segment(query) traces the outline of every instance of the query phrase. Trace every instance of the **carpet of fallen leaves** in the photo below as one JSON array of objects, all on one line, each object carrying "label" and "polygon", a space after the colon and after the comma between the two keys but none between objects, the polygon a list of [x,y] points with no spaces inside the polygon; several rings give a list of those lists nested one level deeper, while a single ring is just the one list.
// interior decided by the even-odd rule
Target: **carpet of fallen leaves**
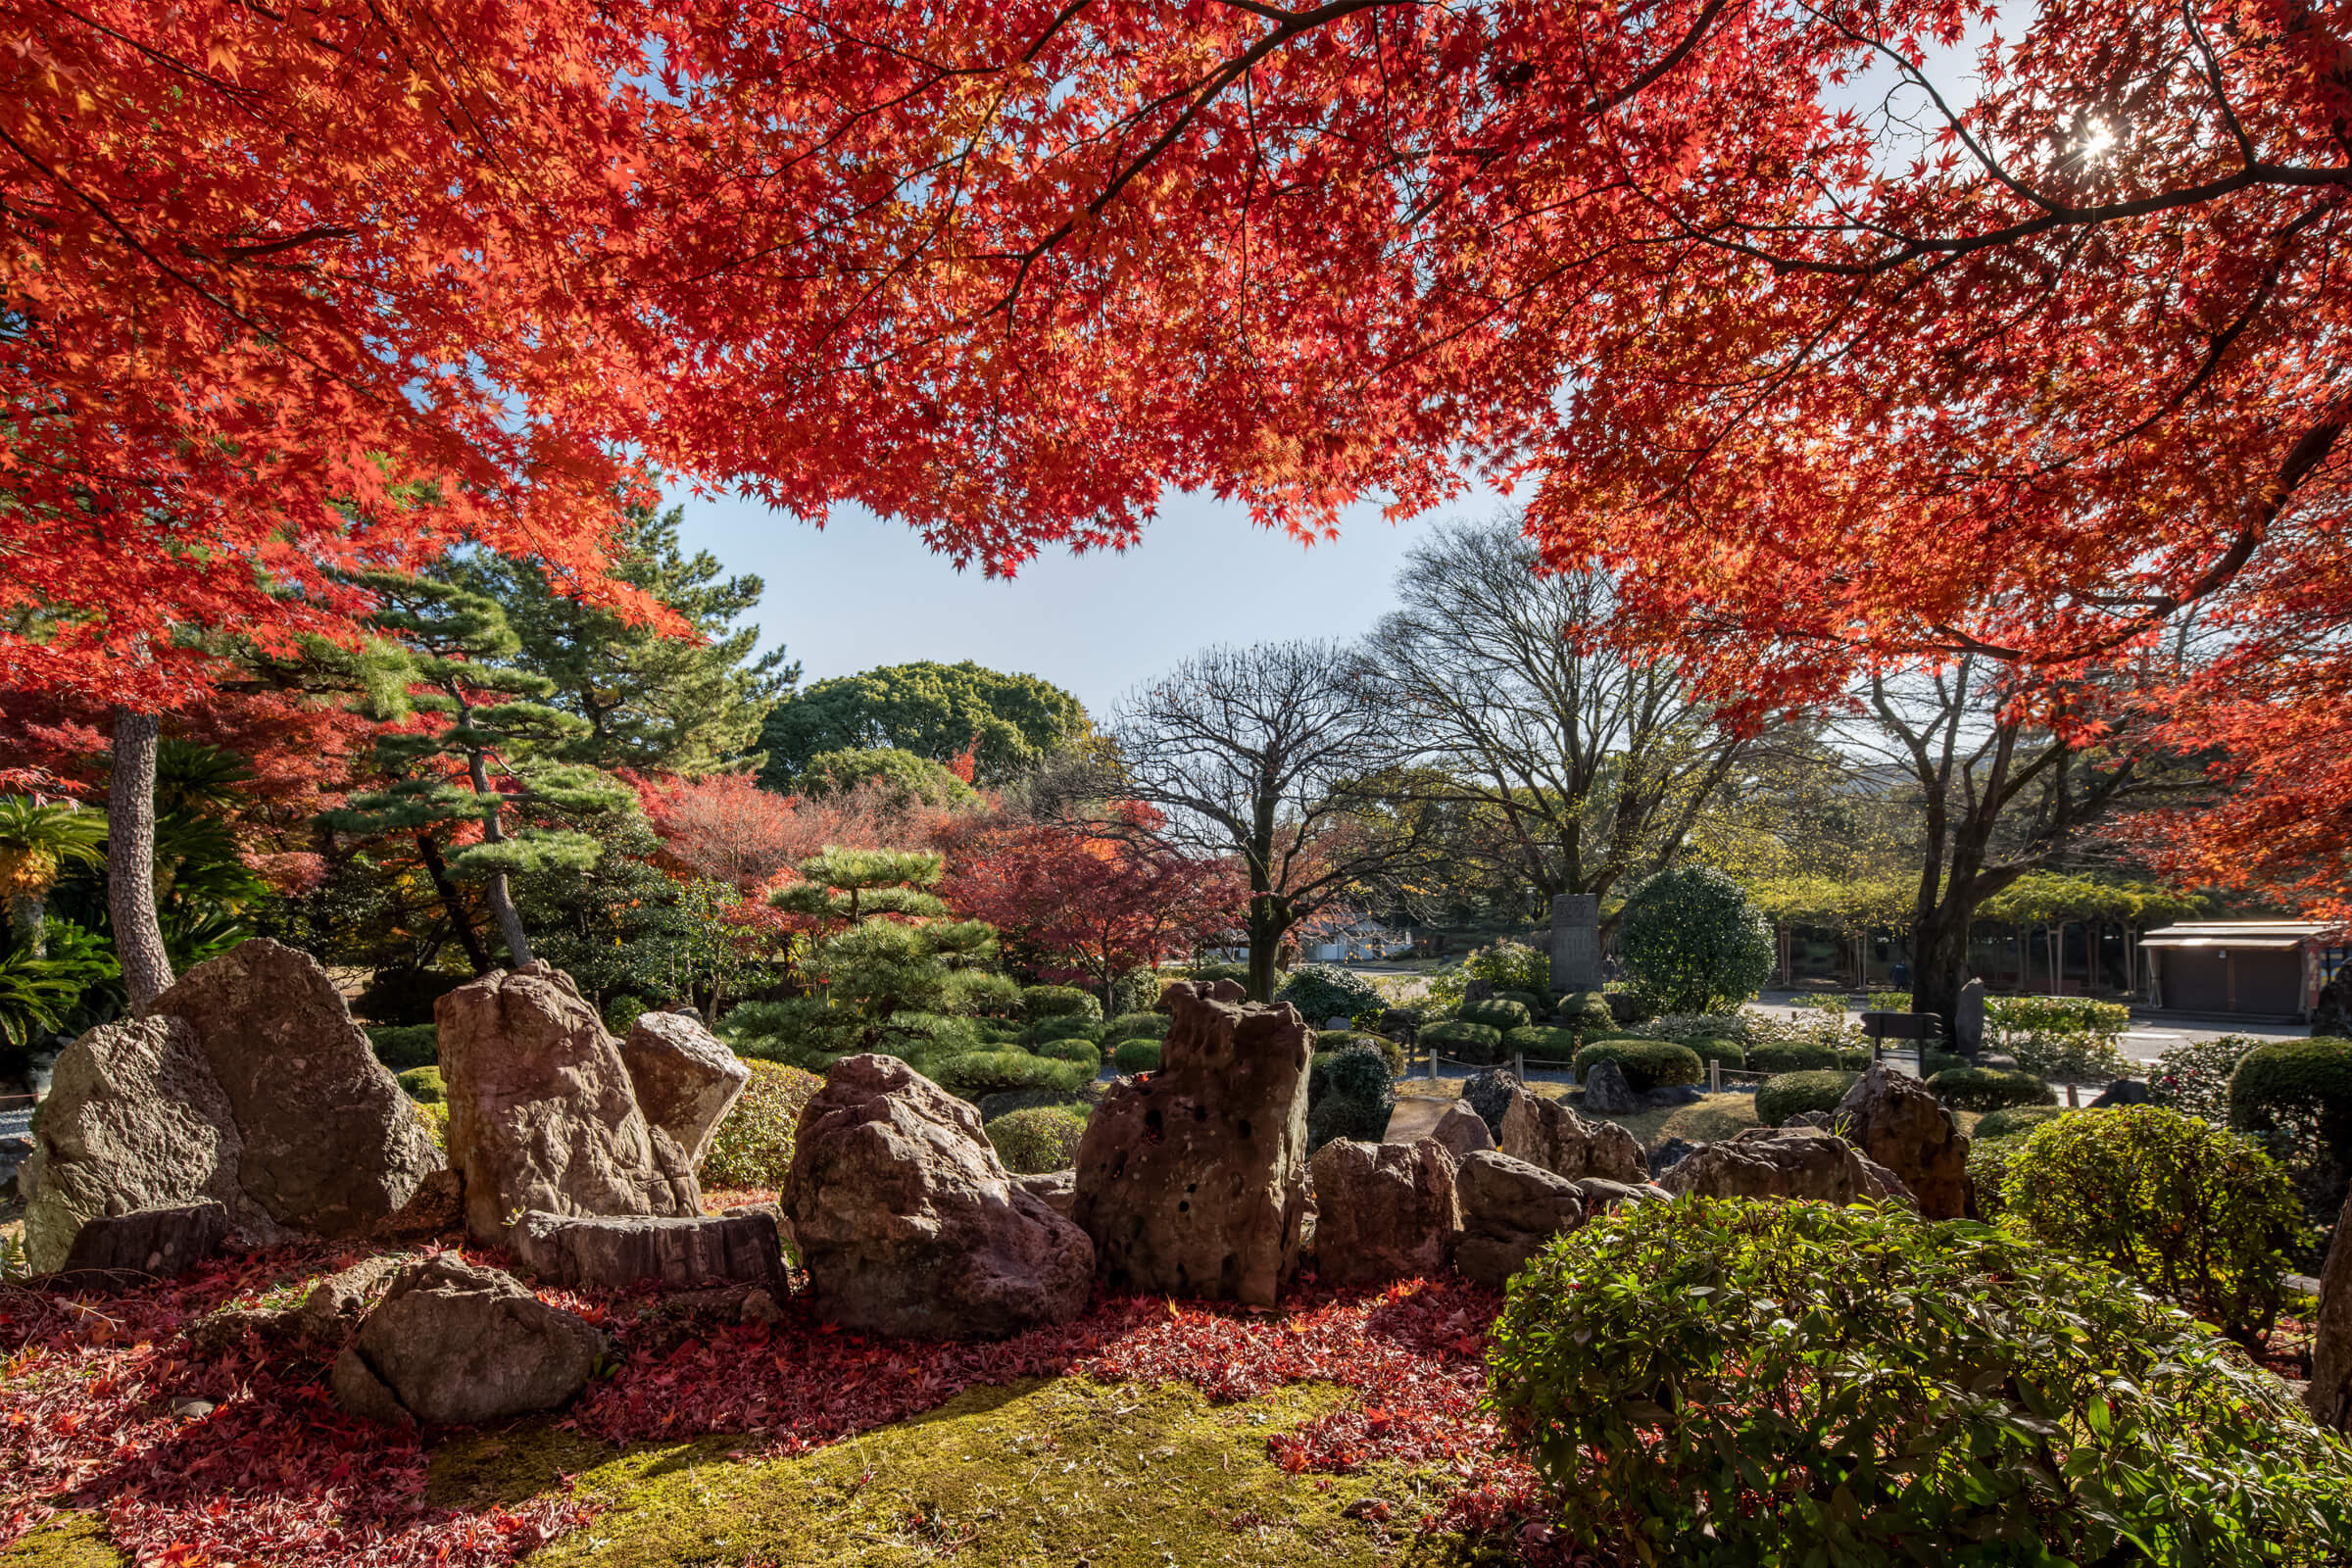
[{"label": "carpet of fallen leaves", "polygon": [[[1458,1281],[1409,1283],[1367,1295],[1304,1288],[1275,1310],[1100,1295],[1081,1318],[995,1344],[870,1340],[816,1321],[797,1293],[778,1323],[715,1326],[683,1335],[646,1294],[540,1293],[603,1327],[613,1345],[614,1368],[576,1403],[564,1424],[616,1445],[743,1433],[765,1454],[797,1453],[930,1410],[968,1387],[1051,1375],[1195,1386],[1216,1401],[1245,1400],[1284,1383],[1324,1380],[1356,1391],[1354,1401],[1267,1442],[1271,1458],[1293,1473],[1338,1473],[1387,1459],[1452,1476],[1457,1489],[1420,1528],[1510,1531],[1542,1556],[1541,1495],[1530,1471],[1499,1453],[1494,1424],[1481,1412],[1484,1338],[1499,1298]],[[0,1288],[0,1546],[17,1540],[64,1506],[102,1509],[112,1540],[144,1568],[226,1568],[230,1565],[445,1564],[460,1568],[510,1562],[592,1516],[592,1506],[560,1491],[514,1506],[464,1511],[425,1503],[426,1456],[416,1435],[346,1417],[326,1391],[324,1352],[260,1347],[195,1360],[178,1331],[221,1306],[291,1302],[303,1281],[353,1260],[320,1247],[221,1257],[168,1286],[85,1300]]]}]

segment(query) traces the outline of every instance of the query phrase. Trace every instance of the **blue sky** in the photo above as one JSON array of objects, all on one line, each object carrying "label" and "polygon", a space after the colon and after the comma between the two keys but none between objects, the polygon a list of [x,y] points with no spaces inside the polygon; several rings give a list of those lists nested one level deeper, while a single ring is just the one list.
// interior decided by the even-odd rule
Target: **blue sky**
[{"label": "blue sky", "polygon": [[1205,645],[1301,637],[1353,638],[1392,605],[1391,582],[1406,552],[1437,517],[1492,515],[1502,504],[1489,495],[1394,527],[1368,506],[1349,517],[1339,540],[1309,546],[1252,526],[1244,509],[1201,496],[1167,497],[1140,546],[1123,554],[1048,555],[1009,580],[989,580],[929,554],[910,528],[846,508],[821,531],[755,503],[678,494],[685,546],[709,550],[732,571],[757,572],[766,591],[757,615],[766,647],[781,643],[804,666],[804,682],[914,660],[960,661],[1042,676],[1078,696],[1099,719],[1130,689]]}]

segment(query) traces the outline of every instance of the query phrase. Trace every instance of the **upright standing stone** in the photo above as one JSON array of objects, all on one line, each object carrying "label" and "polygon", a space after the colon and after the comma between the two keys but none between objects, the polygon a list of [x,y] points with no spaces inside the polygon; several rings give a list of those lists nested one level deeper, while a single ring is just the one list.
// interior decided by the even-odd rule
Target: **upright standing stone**
[{"label": "upright standing stone", "polygon": [[1317,1216],[1315,1236],[1318,1276],[1327,1284],[1344,1288],[1441,1275],[1460,1220],[1453,1154],[1432,1138],[1408,1145],[1360,1143],[1342,1139],[1326,1144],[1311,1160]]},{"label": "upright standing stone", "polygon": [[450,1108],[448,1139],[451,1164],[462,1172],[467,1230],[477,1239],[503,1245],[511,1220],[531,1209],[561,1215],[698,1215],[700,1192],[684,1152],[672,1138],[650,1125],[638,1105],[619,1048],[566,976],[538,960],[513,971],[494,972],[443,996],[436,1004],[438,1053]]},{"label": "upright standing stone", "polygon": [[1952,1113],[1919,1081],[1881,1063],[1872,1066],[1851,1088],[1837,1108],[1833,1122],[1866,1158],[1892,1171],[1909,1191],[1922,1216],[1930,1220],[1960,1219],[1973,1209],[1973,1194],[1967,1170],[1970,1140],[1962,1134]]},{"label": "upright standing stone", "polygon": [[1550,951],[1550,991],[1554,994],[1600,990],[1598,920],[1598,897],[1591,894],[1562,894],[1554,897],[1551,904]]},{"label": "upright standing stone", "polygon": [[721,1121],[749,1084],[750,1068],[710,1034],[696,1015],[675,1012],[648,1013],[637,1017],[622,1045],[622,1054],[641,1109],[652,1125],[665,1132],[678,1143],[693,1167],[699,1169]]},{"label": "upright standing stone", "polygon": [[1981,978],[1971,978],[1961,987],[1953,1026],[1954,1049],[1965,1057],[1974,1060],[1983,1054],[1985,1025],[1985,988]]},{"label": "upright standing stone", "polygon": [[1306,1100],[1312,1033],[1292,1006],[1248,1004],[1240,985],[1179,982],[1162,993],[1174,1015],[1158,1073],[1113,1085],[1090,1119],[1079,1148],[1072,1218],[1095,1239],[1098,1274],[1114,1290],[1215,1298],[1268,1306],[1297,1268],[1306,1208]]},{"label": "upright standing stone", "polygon": [[1504,1114],[1497,1146],[1501,1152],[1572,1181],[1594,1175],[1627,1184],[1646,1183],[1649,1169],[1641,1144],[1626,1127],[1609,1120],[1584,1118],[1564,1102],[1543,1098],[1521,1088],[1512,1098]]}]

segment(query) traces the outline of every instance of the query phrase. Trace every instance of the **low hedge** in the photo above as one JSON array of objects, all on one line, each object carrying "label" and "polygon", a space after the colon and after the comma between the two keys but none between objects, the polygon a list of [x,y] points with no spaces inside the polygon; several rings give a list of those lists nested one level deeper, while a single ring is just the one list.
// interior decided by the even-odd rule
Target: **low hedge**
[{"label": "low hedge", "polygon": [[1172,1017],[1166,1014],[1147,1011],[1122,1014],[1105,1025],[1098,1043],[1111,1047],[1128,1039],[1163,1039],[1172,1025]]},{"label": "low hedge", "polygon": [[419,1066],[397,1073],[397,1081],[405,1094],[413,1101],[424,1103],[443,1103],[446,1100],[446,1089],[442,1075],[437,1066]]},{"label": "low hedge", "polygon": [[1492,998],[1484,1001],[1467,1003],[1457,1009],[1457,1021],[1490,1027],[1499,1032],[1530,1026],[1535,1016],[1524,1003]]},{"label": "low hedge", "polygon": [[1703,1061],[1711,1059],[1719,1060],[1726,1069],[1744,1068],[1747,1064],[1748,1054],[1746,1049],[1740,1042],[1723,1037],[1696,1037],[1681,1042]]},{"label": "low hedge", "polygon": [[1948,1107],[1990,1112],[2018,1106],[2049,1106],[2057,1103],[2056,1094],[2044,1080],[2023,1071],[1960,1066],[1938,1072],[1927,1080],[1927,1088]]},{"label": "low hedge", "polygon": [[376,1058],[388,1069],[396,1073],[415,1068],[437,1065],[437,1030],[434,1024],[416,1025],[371,1025],[365,1029]]},{"label": "low hedge", "polygon": [[1492,1026],[1458,1019],[1423,1028],[1420,1037],[1421,1043],[1433,1051],[1459,1060],[1479,1065],[1492,1064],[1499,1059],[1503,1036],[1502,1031]]},{"label": "low hedge", "polygon": [[1639,1093],[1654,1088],[1701,1083],[1705,1076],[1703,1061],[1687,1047],[1671,1042],[1651,1040],[1613,1040],[1588,1044],[1574,1054],[1574,1069],[1580,1082],[1601,1061],[1615,1061],[1632,1089]]},{"label": "low hedge", "polygon": [[1098,1044],[1105,1038],[1105,1025],[1097,1018],[1075,1014],[1063,1014],[1045,1017],[1032,1024],[1023,1032],[1023,1043],[1036,1047],[1050,1041],[1075,1039]]},{"label": "low hedge", "polygon": [[1316,1050],[1320,1052],[1336,1051],[1352,1046],[1363,1046],[1378,1051],[1389,1065],[1392,1076],[1401,1076],[1407,1066],[1406,1054],[1402,1046],[1379,1034],[1362,1031],[1317,1031]]},{"label": "low hedge", "polygon": [[766,1060],[747,1059],[751,1075],[742,1094],[718,1125],[699,1174],[704,1188],[780,1190],[789,1172],[800,1115],[825,1082],[820,1075]]},{"label": "low hedge", "polygon": [[1089,1115],[1107,1086],[1096,1080],[1073,1092],[1043,1089],[999,1092],[986,1096],[976,1102],[984,1124],[1016,1110],[1046,1107],[1058,1107],[1068,1109],[1082,1116]]},{"label": "low hedge", "polygon": [[1612,1030],[1617,1027],[1616,1016],[1603,993],[1590,991],[1566,993],[1557,1004],[1555,1015],[1563,1027]]},{"label": "low hedge", "polygon": [[1086,1114],[1070,1107],[1053,1106],[1014,1110],[985,1123],[984,1132],[1007,1171],[1018,1174],[1037,1174],[1071,1168],[1088,1121]]},{"label": "low hedge", "polygon": [[1020,997],[1020,1013],[1023,1018],[1032,1022],[1049,1017],[1080,1015],[1099,1019],[1102,1014],[1101,1004],[1095,996],[1083,989],[1064,986],[1038,985],[1021,988]]},{"label": "low hedge", "polygon": [[1075,1090],[1093,1078],[1099,1067],[1082,1062],[1061,1061],[1017,1051],[993,1051],[962,1054],[940,1061],[930,1076],[944,1089],[960,1098],[975,1102],[985,1095],[1022,1089]]},{"label": "low hedge", "polygon": [[1118,1044],[1111,1052],[1111,1059],[1118,1073],[1130,1076],[1158,1071],[1160,1067],[1162,1055],[1162,1042],[1154,1040],[1131,1039]]},{"label": "low hedge", "polygon": [[1754,1070],[1774,1075],[1840,1069],[1848,1064],[1841,1058],[1845,1054],[1826,1044],[1809,1041],[1768,1041],[1751,1046],[1747,1052],[1747,1065]]},{"label": "low hedge", "polygon": [[1099,1073],[1102,1059],[1101,1051],[1088,1040],[1073,1038],[1043,1041],[1034,1048],[1034,1054],[1048,1059],[1084,1065],[1090,1073]]},{"label": "low hedge", "polygon": [[1533,1059],[1553,1060],[1572,1060],[1579,1047],[1579,1038],[1575,1030],[1540,1025],[1532,1025],[1507,1031],[1502,1039],[1502,1050],[1507,1054],[1522,1054]]},{"label": "low hedge", "polygon": [[1860,1075],[1857,1071],[1832,1068],[1784,1073],[1768,1079],[1757,1091],[1755,1107],[1758,1123],[1770,1127],[1783,1126],[1790,1116],[1810,1111],[1835,1111]]},{"label": "low hedge", "polygon": [[2045,1123],[2067,1113],[2063,1107],[2053,1104],[2027,1104],[1996,1109],[1983,1116],[1974,1127],[1971,1136],[1978,1140],[1997,1140],[2021,1136]]}]

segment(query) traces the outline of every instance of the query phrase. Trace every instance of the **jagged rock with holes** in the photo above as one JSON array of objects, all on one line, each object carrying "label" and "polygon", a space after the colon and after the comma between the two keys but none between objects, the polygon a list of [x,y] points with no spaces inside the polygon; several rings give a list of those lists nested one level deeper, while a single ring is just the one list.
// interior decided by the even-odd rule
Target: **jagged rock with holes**
[{"label": "jagged rock with holes", "polygon": [[1637,1113],[1645,1108],[1643,1097],[1633,1090],[1617,1061],[1604,1059],[1595,1063],[1586,1075],[1584,1083],[1583,1108],[1595,1115],[1611,1116]]},{"label": "jagged rock with holes", "polygon": [[1871,1172],[1855,1148],[1837,1136],[1809,1129],[1748,1128],[1730,1140],[1702,1146],[1661,1176],[1658,1186],[1678,1197],[1690,1194],[1713,1198],[1770,1198],[1814,1200],[1841,1204],[1887,1194],[1887,1176]]},{"label": "jagged rock with holes", "polygon": [[518,1261],[537,1275],[562,1285],[617,1290],[650,1280],[680,1290],[721,1282],[758,1285],[779,1294],[787,1288],[776,1219],[761,1212],[729,1217],[659,1218],[648,1216],[585,1217],[527,1212],[512,1229],[509,1240]]},{"label": "jagged rock with holes", "polygon": [[1162,993],[1173,1013],[1158,1073],[1113,1085],[1090,1118],[1078,1150],[1073,1219],[1094,1239],[1098,1274],[1112,1289],[1271,1305],[1297,1269],[1307,1212],[1305,1117],[1312,1033],[1291,1006],[1249,1004],[1237,984],[1177,982]]},{"label": "jagged rock with holes", "polygon": [[704,1027],[698,1016],[680,1012],[648,1012],[637,1017],[622,1045],[622,1055],[641,1110],[653,1126],[668,1134],[680,1147],[692,1167],[699,1169],[721,1121],[748,1086],[751,1069]]},{"label": "jagged rock with holes", "polygon": [[1881,1063],[1872,1066],[1854,1083],[1834,1112],[1833,1123],[1862,1155],[1892,1173],[1925,1218],[1936,1220],[1962,1218],[1974,1210],[1973,1195],[1967,1168],[1970,1141],[1960,1130],[1955,1118],[1925,1085]]},{"label": "jagged rock with holes", "polygon": [[1094,1249],[1083,1231],[1008,1175],[983,1133],[977,1110],[893,1057],[863,1054],[838,1059],[803,1115],[782,1200],[820,1313],[828,1320],[861,1332],[936,1340],[995,1339],[1075,1316],[1087,1302],[1094,1267]]},{"label": "jagged rock with holes", "polygon": [[693,1217],[700,1213],[700,1193],[685,1152],[670,1136],[650,1124],[638,1104],[619,1047],[566,976],[538,960],[513,971],[495,972],[446,994],[436,1004],[438,1050],[450,1111],[447,1135],[451,1165],[463,1175],[466,1230],[478,1240],[503,1245],[512,1219],[533,1210],[559,1215]]},{"label": "jagged rock with holes", "polygon": [[1310,1166],[1316,1212],[1315,1241],[1316,1274],[1326,1285],[1352,1287],[1441,1275],[1460,1220],[1453,1154],[1432,1137],[1409,1144],[1374,1144],[1336,1139],[1314,1153]]},{"label": "jagged rock with holes", "polygon": [[1444,1147],[1458,1159],[1476,1151],[1494,1147],[1491,1130],[1468,1102],[1458,1099],[1443,1114],[1427,1136]]},{"label": "jagged rock with holes", "polygon": [[1454,1245],[1454,1265],[1465,1278],[1493,1289],[1500,1289],[1556,1234],[1582,1226],[1586,1216],[1586,1201],[1573,1181],[1498,1151],[1475,1152],[1459,1162],[1455,1186],[1463,1228]]},{"label": "jagged rock with holes", "polygon": [[347,1409],[371,1419],[394,1421],[410,1417],[433,1425],[473,1425],[562,1407],[583,1388],[605,1350],[602,1335],[575,1314],[545,1304],[508,1274],[467,1264],[455,1253],[442,1253],[403,1266],[333,1365],[330,1387]]},{"label": "jagged rock with holes", "polygon": [[1543,1098],[1522,1088],[1515,1094],[1503,1115],[1498,1148],[1503,1152],[1573,1181],[1591,1175],[1636,1185],[1648,1180],[1648,1168],[1641,1144],[1627,1128],[1609,1121],[1586,1119],[1564,1102]]}]

